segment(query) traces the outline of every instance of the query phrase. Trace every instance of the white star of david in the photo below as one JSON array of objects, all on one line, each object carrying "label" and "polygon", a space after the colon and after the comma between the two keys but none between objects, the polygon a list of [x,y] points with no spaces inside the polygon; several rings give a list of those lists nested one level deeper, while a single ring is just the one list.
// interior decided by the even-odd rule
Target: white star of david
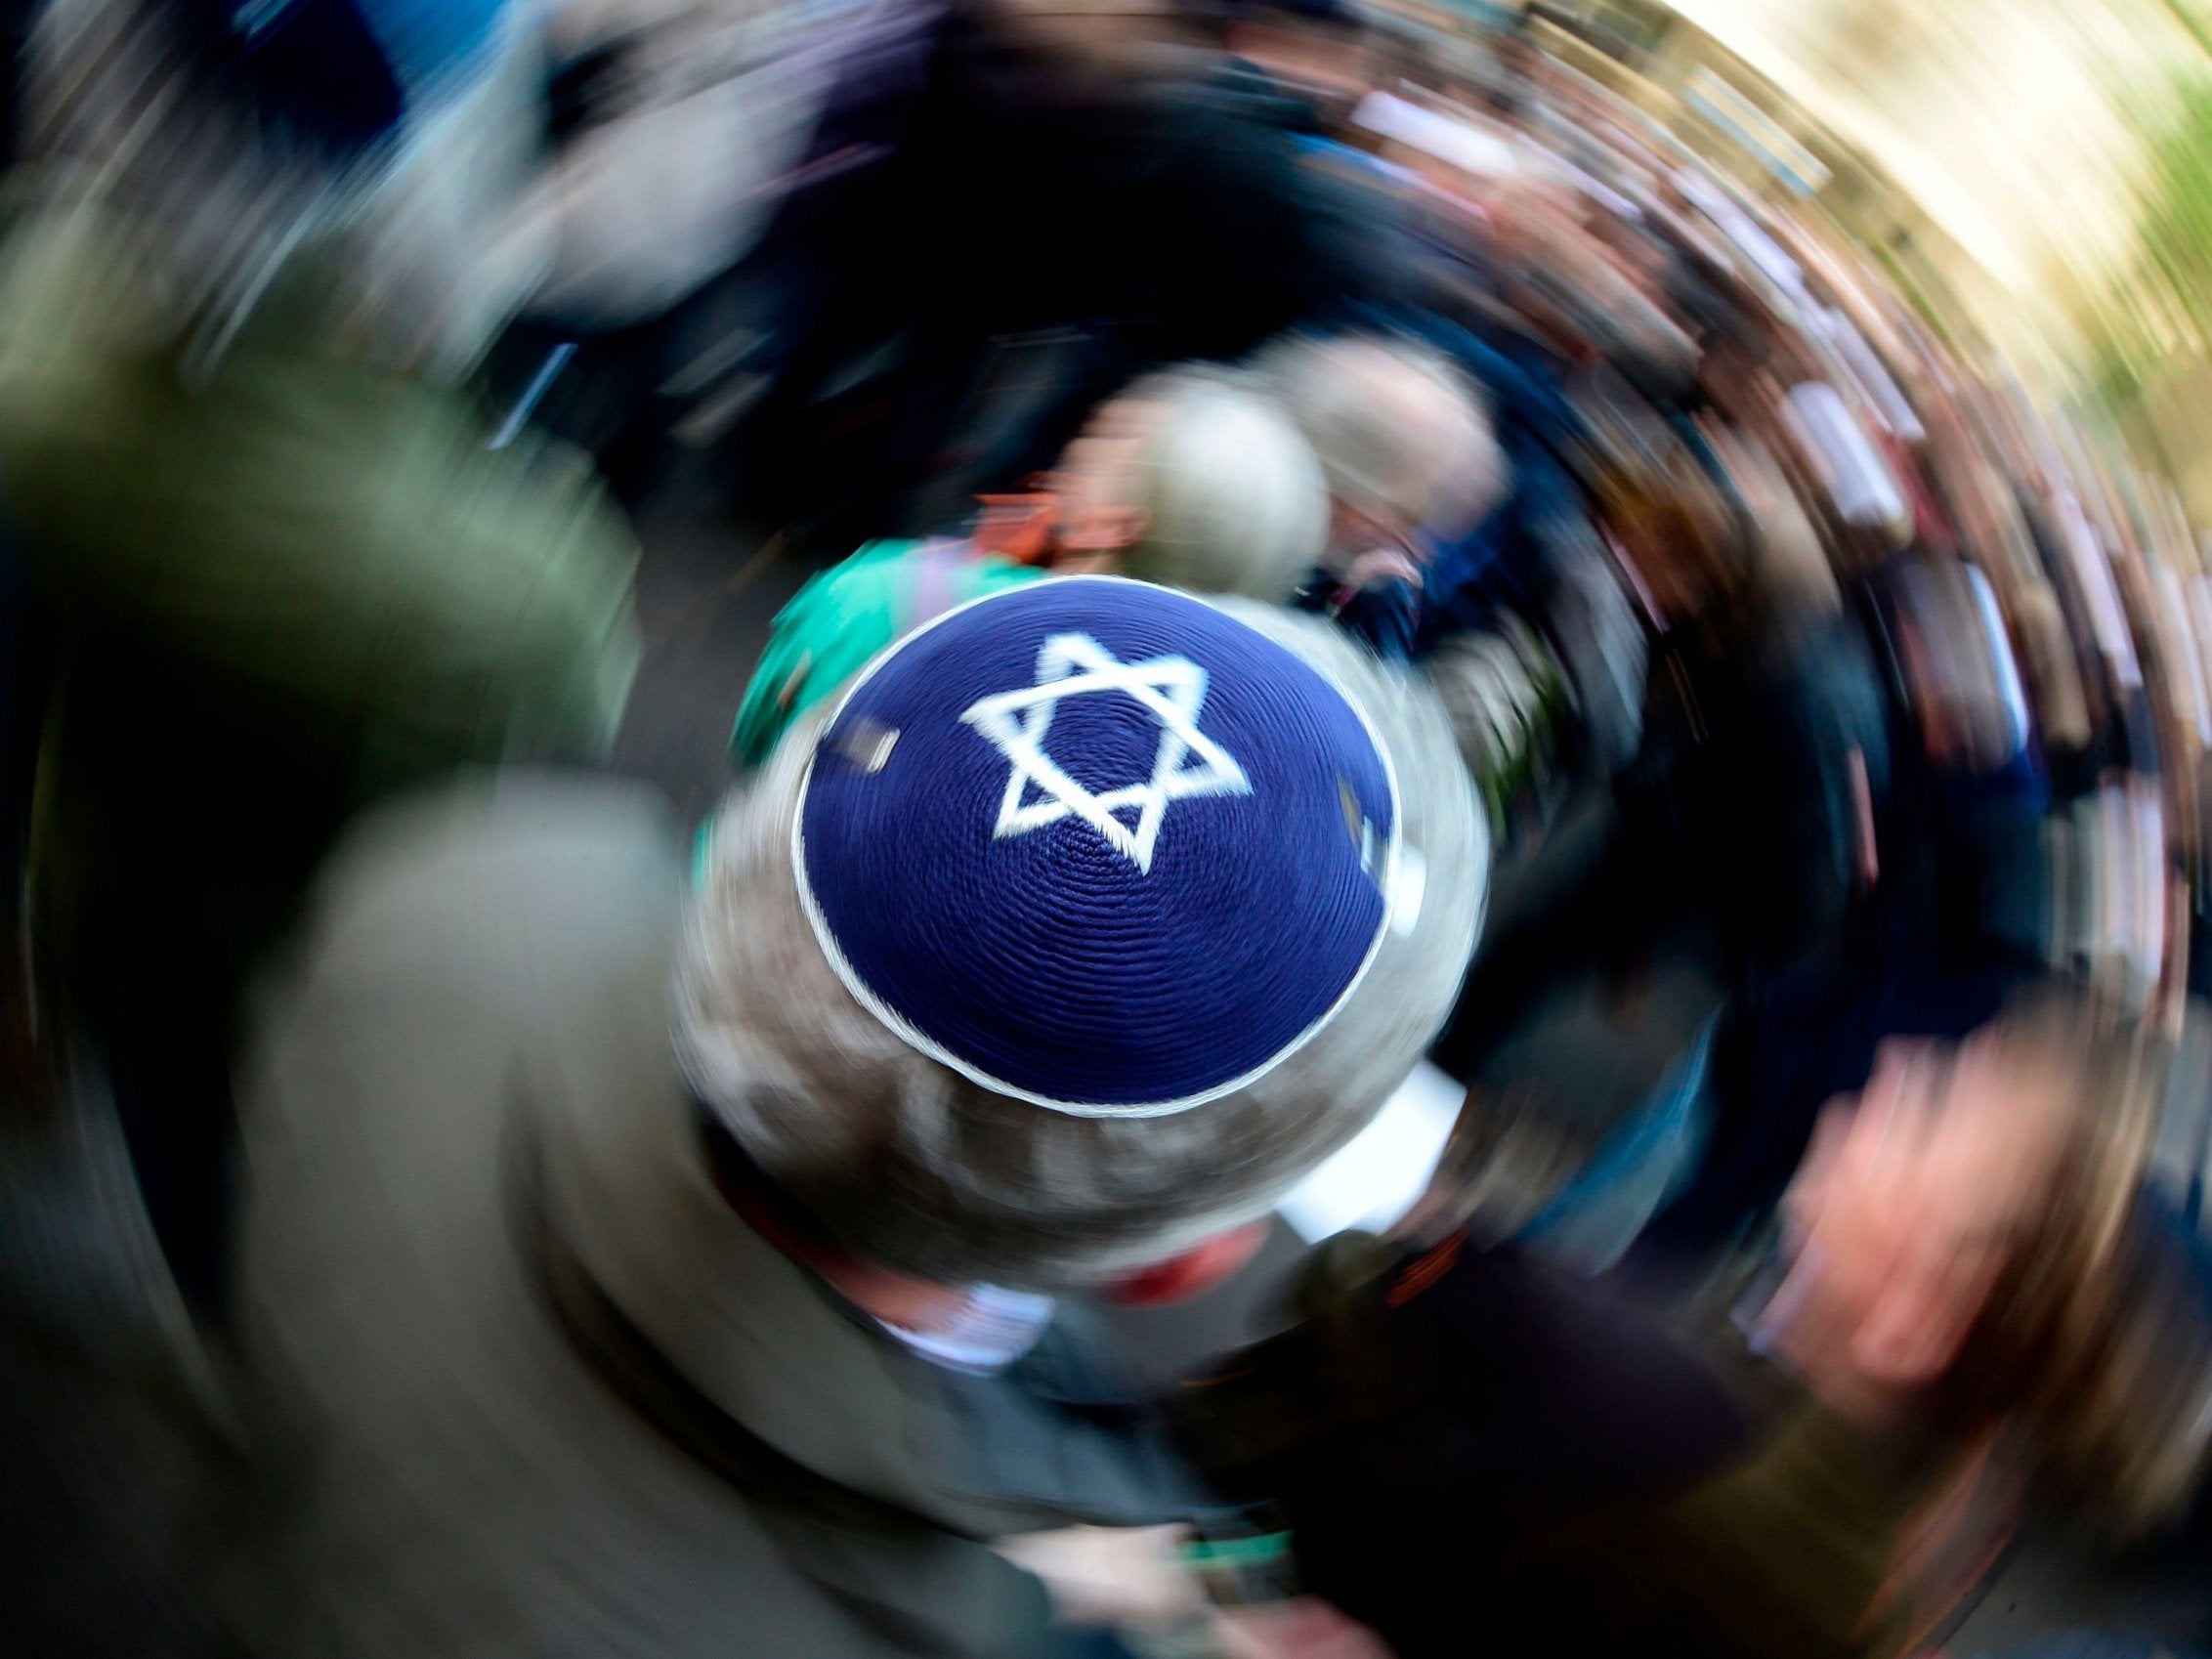
[{"label": "white star of david", "polygon": [[[1250,794],[1251,784],[1238,762],[1196,727],[1209,683],[1206,669],[1178,655],[1124,664],[1086,634],[1067,633],[1048,637],[1039,652],[1034,685],[977,700],[961,716],[1006,757],[1012,767],[994,830],[997,838],[1015,836],[1076,816],[1146,873],[1169,802],[1207,795]],[[1098,793],[1087,789],[1055,764],[1042,749],[1058,702],[1073,695],[1123,692],[1154,714],[1162,725],[1151,779]],[[1115,815],[1133,810],[1137,813],[1133,829]],[[1032,787],[1042,798],[1024,802]],[[1184,762],[1193,755],[1201,764],[1187,769]]]}]

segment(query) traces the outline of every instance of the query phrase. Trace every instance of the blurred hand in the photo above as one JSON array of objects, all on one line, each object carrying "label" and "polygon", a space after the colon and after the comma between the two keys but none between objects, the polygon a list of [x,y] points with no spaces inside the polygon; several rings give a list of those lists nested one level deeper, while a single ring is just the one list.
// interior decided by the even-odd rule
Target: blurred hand
[{"label": "blurred hand", "polygon": [[1347,1617],[1327,1601],[1314,1597],[1303,1598],[1216,1613],[1216,1631],[1223,1659],[1393,1659],[1390,1651],[1375,1633]]},{"label": "blurred hand", "polygon": [[1187,1530],[1174,1526],[1132,1528],[1080,1526],[1000,1539],[994,1546],[998,1553],[1044,1582],[1057,1614],[1065,1622],[1077,1625],[1170,1625],[1192,1618],[1204,1611],[1204,1595],[1177,1553]]}]

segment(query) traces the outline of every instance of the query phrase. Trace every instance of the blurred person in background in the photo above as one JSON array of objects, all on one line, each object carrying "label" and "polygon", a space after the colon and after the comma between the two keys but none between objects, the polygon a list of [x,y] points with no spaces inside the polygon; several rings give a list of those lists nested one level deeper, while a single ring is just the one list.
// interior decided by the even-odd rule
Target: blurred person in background
[{"label": "blurred person in background", "polygon": [[868,53],[897,8],[859,0],[561,0],[545,17],[541,48],[549,77],[550,154],[505,210],[497,236],[551,250],[530,299],[532,314],[589,334],[619,334],[661,319],[749,253],[795,184],[839,71]]},{"label": "blurred person in background", "polygon": [[1371,71],[1363,18],[1337,0],[1231,0],[1230,4],[1192,8],[1215,22],[1221,61],[1211,75],[1211,84],[1230,96],[1246,101],[1255,114],[1315,143],[1325,143],[1358,98],[1367,93]]},{"label": "blurred person in background", "polygon": [[1470,559],[1458,547],[1512,502],[1513,476],[1473,384],[1448,357],[1422,342],[1379,334],[1298,337],[1268,348],[1254,362],[1308,439],[1329,485],[1331,507],[1329,546],[1297,602],[1330,615],[1388,659],[1413,660],[1449,708],[1462,749],[1502,833],[1528,815],[1532,798],[1559,767],[1580,727],[1614,766],[1632,752],[1643,663],[1643,641],[1620,584],[1595,543],[1591,570],[1567,572],[1572,561],[1514,544],[1526,561],[1510,574],[1490,570],[1497,547]]},{"label": "blurred person in background", "polygon": [[2198,1486],[2204,1463],[2212,1339],[2195,1283],[2142,1190],[2158,1093],[2141,1037],[2068,991],[2028,997],[1962,1045],[1893,1045],[1858,1098],[1836,1102],[1791,1190],[1777,1269],[1742,1300],[1743,1341],[1696,1317],[1672,1332],[1634,1285],[1574,1285],[1504,1247],[1484,1249],[1502,1212],[1573,1167],[1570,1152],[1463,1121],[1468,1147],[1398,1247],[1353,1240],[1319,1260],[1303,1294],[1310,1323],[1195,1390],[1195,1442],[1229,1493],[1272,1492],[1287,1510],[1305,1583],[1376,1628],[1405,1659],[1463,1650],[1471,1607],[1495,1639],[1565,1650],[1804,1656],[1917,1652],[1988,1568],[2028,1495],[2127,1537],[2178,1515]]},{"label": "blurred person in background", "polygon": [[1774,455],[1752,432],[1715,432],[1715,445],[1756,534],[1741,593],[1690,663],[1705,692],[1698,737],[1680,746],[1688,763],[1657,788],[1690,809],[1684,856],[1668,855],[1665,871],[1695,870],[1731,935],[1737,995],[1721,1041],[1716,1138],[1703,1170],[1658,1220],[1645,1256],[1690,1261],[1763,1222],[1803,1156],[1823,1101],[1864,1080],[1884,1038],[1918,1036],[1955,1040],[1992,1018],[2012,990],[2038,977],[2052,947],[2046,765],[2027,690],[1983,574],[1937,537],[1890,558],[1838,590],[1809,545],[1812,492],[1795,504],[1773,475]]},{"label": "blurred person in background", "polygon": [[489,245],[488,222],[522,171],[534,120],[534,61],[518,16],[492,1],[436,6],[327,0],[247,10],[199,0],[55,0],[40,18],[28,57],[28,164],[13,182],[0,277],[0,507],[52,652],[28,694],[41,712],[28,859],[34,970],[49,994],[49,1041],[77,1032],[80,1080],[106,1074],[162,1245],[195,1304],[219,1302],[223,1274],[229,1055],[238,989],[339,826],[363,803],[464,763],[595,759],[611,744],[636,661],[629,535],[582,460],[523,433],[496,438],[449,379],[471,362],[536,271],[525,249]]},{"label": "blurred person in background", "polygon": [[1568,338],[1586,341],[1643,393],[1661,401],[1680,397],[1694,385],[1701,354],[1698,340],[1676,313],[1654,273],[1631,261],[1591,229],[1591,221],[1599,217],[1577,190],[1523,172],[1492,192],[1486,204],[1495,225],[1508,294],[1520,310]]},{"label": "blurred person in background", "polygon": [[539,251],[545,263],[523,316],[500,336],[483,376],[492,393],[591,450],[617,493],[638,500],[661,481],[670,434],[691,445],[712,441],[736,419],[812,297],[798,287],[828,284],[841,275],[810,264],[850,252],[815,244],[814,227],[885,136],[873,121],[919,67],[932,18],[925,8],[878,0],[565,0],[543,17],[544,146],[526,183],[485,232],[490,243]]},{"label": "blurred person in background", "polygon": [[[243,1265],[269,1501],[230,1586],[249,1652],[1047,1655],[1080,1650],[1022,1558],[1057,1577],[1077,1623],[1191,1621],[1189,1584],[1141,1526],[1189,1520],[1214,1506],[1170,1455],[1061,1292],[1138,1279],[1246,1224],[1364,1125],[1408,1073],[1447,1009],[1477,926],[1485,873],[1484,826],[1432,699],[1312,617],[1130,582],[1071,577],[995,594],[904,638],[830,707],[810,711],[712,823],[687,895],[677,831],[630,786],[504,778],[391,811],[360,831],[323,880],[294,973],[270,998],[246,1095],[253,1183]],[[1150,1590],[1099,1588],[1098,1550],[1121,1546]],[[1110,1530],[1042,1541],[1076,1520]]]},{"label": "blurred person in background", "polygon": [[1303,164],[1300,137],[1212,78],[1221,60],[1193,21],[1172,8],[1070,4],[961,4],[928,16],[898,52],[862,55],[831,97],[806,164],[824,163],[823,182],[794,196],[760,251],[780,296],[758,365],[771,383],[730,441],[733,463],[777,524],[828,501],[843,537],[943,524],[977,493],[1012,488],[1052,461],[1103,396],[1152,367],[1186,359],[1231,360],[1294,323],[1326,320],[1348,303],[1395,291],[1370,202],[1342,200]]},{"label": "blurred person in background", "polygon": [[733,748],[742,764],[759,764],[787,727],[888,644],[960,603],[1049,574],[1120,574],[1195,592],[1239,595],[1277,605],[1286,602],[1321,555],[1329,507],[1323,477],[1301,436],[1258,387],[1224,369],[1185,365],[1144,377],[1103,404],[1032,494],[991,498],[978,531],[966,537],[872,544],[814,579],[782,611],[738,716]]},{"label": "blurred person in background", "polygon": [[1301,601],[1338,618],[1387,658],[1406,660],[1417,649],[1424,620],[1425,530],[1452,531],[1479,520],[1506,493],[1510,474],[1489,424],[1470,388],[1448,362],[1407,342],[1349,335],[1294,339],[1271,347],[1255,361],[1255,371],[1272,387],[1312,447],[1328,483],[1332,520],[1320,576]]}]

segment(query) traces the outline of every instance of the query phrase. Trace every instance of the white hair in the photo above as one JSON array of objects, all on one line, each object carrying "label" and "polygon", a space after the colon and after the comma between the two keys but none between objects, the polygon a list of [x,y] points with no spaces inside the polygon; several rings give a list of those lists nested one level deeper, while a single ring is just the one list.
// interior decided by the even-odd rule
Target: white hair
[{"label": "white hair", "polygon": [[1046,1287],[1085,1282],[1143,1264],[1266,1211],[1288,1188],[1363,1127],[1425,1052],[1452,1006],[1472,947],[1487,883],[1488,834],[1439,704],[1419,679],[1380,663],[1321,619],[1233,599],[1219,607],[1334,678],[1374,723],[1400,779],[1402,844],[1418,853],[1425,879],[1417,912],[1393,922],[1365,977],[1315,1038],[1245,1087],[1181,1113],[1147,1119],[1080,1118],[998,1094],[919,1052],[860,1004],[825,957],[802,907],[792,863],[792,824],[827,706],[803,719],[750,783],[731,794],[710,830],[704,873],[689,907],[677,991],[678,1046],[698,1091],[758,1166],[842,1244],[869,1259],[945,1282],[981,1280]]},{"label": "white hair", "polygon": [[1201,593],[1235,594],[1280,604],[1289,599],[1322,555],[1327,533],[1328,492],[1321,469],[1298,428],[1257,386],[1219,370],[1185,365],[1146,376],[1119,397],[1161,406],[1128,477],[1123,503],[1141,512],[1145,526],[1120,565],[1131,576]]},{"label": "white hair", "polygon": [[1336,501],[1406,532],[1429,525],[1466,525],[1479,519],[1503,496],[1509,480],[1507,463],[1472,385],[1442,355],[1397,340],[1349,336],[1296,336],[1265,347],[1253,362],[1306,438]]}]

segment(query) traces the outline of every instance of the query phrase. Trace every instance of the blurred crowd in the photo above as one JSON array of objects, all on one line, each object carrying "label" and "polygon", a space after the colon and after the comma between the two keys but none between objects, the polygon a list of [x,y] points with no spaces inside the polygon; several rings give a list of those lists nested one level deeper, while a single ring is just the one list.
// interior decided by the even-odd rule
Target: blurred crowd
[{"label": "blurred crowd", "polygon": [[[1536,22],[1307,0],[56,0],[16,6],[0,239],[0,835],[14,864],[0,974],[0,1596],[21,1652],[226,1655],[981,1655],[1920,1654],[1949,1641],[2023,1538],[2203,1563],[2199,1485],[2212,1441],[2212,1026],[2202,751],[2212,743],[2212,573],[2168,482],[2022,382],[1807,196],[1724,168],[1549,49]],[[707,811],[622,773],[617,738],[658,719],[636,528],[677,498],[730,574],[697,603],[760,609],[748,685],[690,765]],[[764,563],[795,573],[782,606],[747,597]]]}]

